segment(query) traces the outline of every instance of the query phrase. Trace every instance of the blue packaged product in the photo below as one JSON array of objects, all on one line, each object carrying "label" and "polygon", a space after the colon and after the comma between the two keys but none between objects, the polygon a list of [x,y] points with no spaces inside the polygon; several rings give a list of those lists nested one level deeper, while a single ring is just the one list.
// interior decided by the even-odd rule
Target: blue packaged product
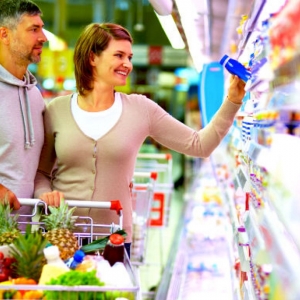
[{"label": "blue packaged product", "polygon": [[85,256],[85,253],[81,250],[77,250],[74,254],[73,258],[69,261],[68,260],[67,265],[71,268],[69,269],[75,270],[77,266],[77,265],[81,264]]},{"label": "blue packaged product", "polygon": [[228,72],[232,74],[237,76],[245,82],[247,82],[251,77],[251,72],[244,67],[241,63],[236,60],[231,58],[227,55],[224,55],[220,61],[220,64],[226,68]]}]

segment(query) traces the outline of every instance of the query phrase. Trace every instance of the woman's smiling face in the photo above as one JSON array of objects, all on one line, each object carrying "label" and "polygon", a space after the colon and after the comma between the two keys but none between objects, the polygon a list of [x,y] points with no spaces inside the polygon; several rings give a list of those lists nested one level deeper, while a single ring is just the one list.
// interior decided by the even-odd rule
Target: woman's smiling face
[{"label": "woman's smiling face", "polygon": [[101,83],[105,83],[112,86],[122,86],[126,84],[126,80],[131,71],[133,67],[131,62],[133,54],[132,53],[132,45],[130,41],[124,40],[118,40],[112,39],[109,43],[107,48],[98,56],[94,54],[91,55],[91,64],[94,68],[94,77],[95,81]]}]

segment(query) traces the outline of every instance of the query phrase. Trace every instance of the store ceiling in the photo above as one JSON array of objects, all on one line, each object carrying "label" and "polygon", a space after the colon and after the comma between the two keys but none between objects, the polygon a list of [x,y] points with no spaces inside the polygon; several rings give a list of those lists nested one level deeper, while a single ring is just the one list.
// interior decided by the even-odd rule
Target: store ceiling
[{"label": "store ceiling", "polygon": [[[175,5],[175,10],[177,6],[180,18],[190,18],[190,16],[185,14],[187,6],[194,8],[192,12],[194,17],[192,20],[196,33],[194,38],[202,42],[202,49],[199,49],[199,54],[201,53],[209,59],[212,60],[217,60],[226,53],[230,53],[237,44],[240,39],[236,30],[240,23],[242,15],[249,14],[253,4],[253,0],[184,0],[184,5],[181,9],[179,5]],[[178,0],[173,3],[178,3],[183,1]]]},{"label": "store ceiling", "polygon": [[[44,14],[43,18],[46,29],[50,30],[58,35],[62,36],[67,41],[70,46],[74,44],[80,32],[85,25],[92,22],[97,22],[110,21],[122,24],[132,32],[136,44],[161,45],[170,45],[170,44],[155,15],[152,7],[148,0],[36,0],[35,2],[40,6]],[[247,0],[184,0],[185,6],[191,6],[195,12],[193,20],[195,32],[195,39],[200,40],[203,46],[199,51],[199,55],[203,54],[208,60],[217,60],[225,53],[230,53],[230,48],[238,39],[236,30],[243,14],[249,13],[252,6],[253,1]],[[178,15],[177,25],[181,30],[183,12],[174,3],[172,12]],[[145,26],[143,31],[136,31],[137,25],[141,23]]]}]

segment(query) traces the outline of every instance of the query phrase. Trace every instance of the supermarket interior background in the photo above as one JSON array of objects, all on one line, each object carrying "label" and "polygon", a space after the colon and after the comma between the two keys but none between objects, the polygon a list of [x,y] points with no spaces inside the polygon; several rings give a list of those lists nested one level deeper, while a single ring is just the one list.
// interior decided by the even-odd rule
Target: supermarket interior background
[{"label": "supermarket interior background", "polygon": [[239,62],[252,73],[246,84],[246,94],[242,106],[230,131],[222,143],[208,159],[202,159],[185,156],[169,150],[149,139],[143,145],[137,163],[136,172],[149,171],[158,173],[157,180],[145,179],[151,188],[151,202],[146,223],[139,230],[132,246],[133,252],[140,247],[144,250],[141,258],[133,262],[134,276],[139,288],[135,299],[178,300],[245,300],[300,300],[300,240],[299,236],[300,190],[299,180],[300,126],[300,0],[93,0],[34,0],[43,12],[43,19],[49,40],[43,50],[41,63],[30,65],[30,70],[37,78],[46,103],[58,95],[69,94],[75,91],[75,83],[73,65],[73,48],[80,33],[87,24],[94,22],[112,22],[121,24],[131,32],[134,40],[132,61],[134,69],[125,86],[117,88],[122,92],[143,94],[154,100],[177,119],[198,130],[208,123],[224,99],[230,73],[219,62],[225,54]]}]

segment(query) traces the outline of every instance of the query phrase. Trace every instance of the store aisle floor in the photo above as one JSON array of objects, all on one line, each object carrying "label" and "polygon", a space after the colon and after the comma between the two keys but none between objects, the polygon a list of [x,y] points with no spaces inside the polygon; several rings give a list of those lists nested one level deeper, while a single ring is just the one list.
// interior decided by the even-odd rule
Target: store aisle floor
[{"label": "store aisle floor", "polygon": [[143,293],[155,290],[159,285],[164,267],[166,264],[170,251],[172,251],[171,246],[174,238],[176,238],[176,230],[178,222],[182,216],[183,198],[183,188],[180,188],[173,191],[170,208],[170,217],[168,226],[164,228],[149,228],[148,233],[147,249],[146,258],[146,264],[140,267],[140,272],[141,288]]}]

